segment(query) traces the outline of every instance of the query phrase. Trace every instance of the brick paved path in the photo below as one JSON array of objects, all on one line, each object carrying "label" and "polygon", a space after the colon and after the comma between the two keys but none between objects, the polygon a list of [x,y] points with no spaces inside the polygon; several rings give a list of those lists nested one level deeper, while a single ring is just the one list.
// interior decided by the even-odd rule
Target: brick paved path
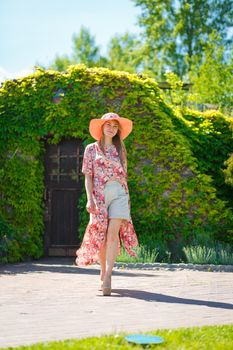
[{"label": "brick paved path", "polygon": [[113,292],[111,297],[103,297],[98,289],[99,281],[99,270],[98,266],[79,268],[73,265],[73,260],[69,258],[50,258],[27,263],[0,266],[0,347],[14,346],[44,341],[83,337],[123,331],[131,332],[146,331],[161,328],[170,328],[233,323],[233,273],[221,272],[205,272],[185,270],[181,271],[169,271],[161,270],[157,271],[127,270],[122,271],[116,270],[113,277]]}]

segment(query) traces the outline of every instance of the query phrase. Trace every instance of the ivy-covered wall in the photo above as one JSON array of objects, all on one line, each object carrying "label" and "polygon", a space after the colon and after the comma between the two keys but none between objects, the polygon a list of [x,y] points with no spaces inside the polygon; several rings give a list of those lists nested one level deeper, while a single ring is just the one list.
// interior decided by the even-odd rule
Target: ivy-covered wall
[{"label": "ivy-covered wall", "polygon": [[[85,145],[93,141],[88,130],[89,123],[92,118],[100,117],[109,110],[134,120],[134,129],[125,142],[128,153],[129,190],[131,197],[131,211],[136,231],[142,244],[156,242],[172,251],[174,260],[178,257],[182,245],[197,240],[202,240],[216,238],[232,242],[232,203],[229,196],[230,186],[224,183],[220,168],[224,168],[224,161],[229,158],[232,142],[230,127],[231,121],[218,113],[195,113],[187,110],[184,115],[175,113],[164,102],[156,83],[152,80],[122,72],[111,71],[99,68],[88,69],[83,65],[71,66],[66,73],[40,70],[24,78],[5,82],[0,91],[0,161],[1,165],[0,176],[0,261],[5,262],[21,261],[29,257],[37,258],[43,255],[44,205],[43,199],[44,187],[44,159],[45,147],[44,138],[50,135],[49,142],[56,143],[65,138],[72,137],[83,139]],[[84,191],[80,202],[81,210],[81,236],[89,219],[85,209],[86,200]],[[60,102],[55,98],[56,91],[60,91]]]},{"label": "ivy-covered wall", "polygon": [[214,187],[216,188],[218,197],[227,202],[227,206],[233,208],[233,187],[230,187],[226,180],[226,168],[228,159],[231,154],[233,155],[233,142],[232,138],[233,126],[233,118],[225,117],[218,111],[207,111],[204,113],[187,109],[176,110],[176,112],[170,116],[177,131],[178,131],[188,139],[190,144],[190,148],[194,156],[197,160],[198,170],[202,173],[209,174],[212,178]]}]

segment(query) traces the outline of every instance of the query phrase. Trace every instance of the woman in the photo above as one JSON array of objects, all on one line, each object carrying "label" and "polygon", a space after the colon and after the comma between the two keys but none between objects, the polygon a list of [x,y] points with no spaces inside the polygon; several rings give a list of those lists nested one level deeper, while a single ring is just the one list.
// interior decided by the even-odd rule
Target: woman
[{"label": "woman", "polygon": [[126,118],[123,118],[114,113],[107,113],[99,119],[92,119],[89,126],[90,133],[97,141],[90,144],[85,148],[83,162],[82,171],[85,176],[85,186],[87,197],[87,203],[86,208],[90,215],[90,220],[87,226],[81,247],[76,252],[77,257],[76,262],[77,265],[87,265],[99,262],[101,267],[100,276],[103,295],[111,295],[111,279],[114,263],[120,250],[120,246],[119,237],[127,252],[132,256],[136,256],[135,252],[130,248],[138,246],[138,242],[130,214],[130,204],[129,193],[127,183],[127,167],[126,150],[123,141],[132,131],[132,121]]}]

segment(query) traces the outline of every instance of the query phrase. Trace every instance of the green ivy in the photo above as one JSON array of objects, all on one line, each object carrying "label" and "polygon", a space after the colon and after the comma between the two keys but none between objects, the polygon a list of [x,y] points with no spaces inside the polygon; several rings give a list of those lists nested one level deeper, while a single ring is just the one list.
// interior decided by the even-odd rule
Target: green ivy
[{"label": "green ivy", "polygon": [[233,152],[228,159],[224,162],[224,165],[228,167],[227,168],[223,170],[225,178],[226,183],[231,186],[233,187]]},{"label": "green ivy", "polygon": [[226,117],[217,111],[209,111],[202,113],[184,108],[180,109],[177,109],[175,115],[172,119],[175,126],[179,132],[183,134],[188,141],[189,139],[190,148],[194,156],[197,160],[197,165],[200,172],[211,176],[215,188],[216,188],[218,197],[225,201],[228,207],[233,208],[233,189],[230,185],[229,181],[226,181],[226,175],[230,173],[226,168],[229,163],[229,158],[233,151],[232,135],[233,125],[233,118]]},{"label": "green ivy", "polygon": [[[43,255],[44,207],[43,196],[45,137],[50,136],[47,141],[55,144],[68,137],[82,138],[84,145],[94,141],[89,134],[89,123],[92,118],[99,117],[108,111],[113,111],[134,121],[134,130],[125,141],[128,154],[129,189],[131,200],[131,211],[134,224],[140,242],[145,243],[151,241],[158,242],[164,250],[170,249],[173,260],[179,258],[182,246],[193,241],[216,238],[232,242],[232,225],[233,221],[227,189],[221,169],[231,147],[230,121],[215,112],[210,119],[209,114],[188,111],[185,115],[175,113],[164,101],[157,85],[152,79],[142,78],[136,75],[99,68],[88,68],[83,65],[71,66],[64,74],[56,71],[38,69],[35,73],[24,78],[5,82],[0,90],[0,165],[0,191],[1,195],[0,216],[4,224],[0,224],[0,246],[5,251],[0,256],[2,262],[20,261],[29,257],[37,258]],[[79,230],[81,239],[88,220],[84,188],[79,202],[81,221]],[[57,90],[62,91],[59,103],[54,103],[54,95]]]}]

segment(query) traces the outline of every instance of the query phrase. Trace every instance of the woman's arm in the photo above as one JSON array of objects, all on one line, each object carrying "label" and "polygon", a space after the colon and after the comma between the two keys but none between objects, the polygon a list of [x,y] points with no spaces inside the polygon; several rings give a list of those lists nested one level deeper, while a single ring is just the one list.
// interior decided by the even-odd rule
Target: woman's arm
[{"label": "woman's arm", "polygon": [[87,197],[87,203],[86,208],[89,213],[94,213],[96,209],[96,206],[93,197],[93,183],[92,176],[87,174],[85,176],[85,186]]}]

